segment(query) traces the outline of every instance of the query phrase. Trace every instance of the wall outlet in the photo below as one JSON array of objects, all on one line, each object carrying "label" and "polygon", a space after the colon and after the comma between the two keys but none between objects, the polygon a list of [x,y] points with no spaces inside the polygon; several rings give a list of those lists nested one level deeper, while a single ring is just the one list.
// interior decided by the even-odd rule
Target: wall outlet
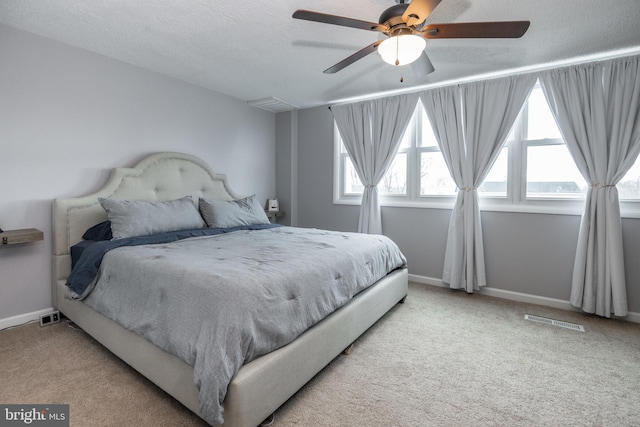
[{"label": "wall outlet", "polygon": [[46,314],[40,316],[40,323],[41,327],[49,325],[53,323],[56,323],[60,321],[60,315],[59,311],[55,311],[50,313]]}]

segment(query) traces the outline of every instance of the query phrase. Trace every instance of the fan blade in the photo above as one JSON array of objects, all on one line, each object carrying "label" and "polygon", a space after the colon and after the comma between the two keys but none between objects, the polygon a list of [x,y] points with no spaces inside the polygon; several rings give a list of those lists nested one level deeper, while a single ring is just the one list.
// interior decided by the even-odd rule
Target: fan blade
[{"label": "fan blade", "polygon": [[412,0],[409,4],[402,16],[402,20],[409,26],[413,26],[420,25],[431,13],[435,8],[442,0]]},{"label": "fan blade", "polygon": [[376,50],[378,46],[383,41],[377,41],[364,48],[348,57],[324,71],[323,73],[328,74],[332,74],[337,72],[359,60],[363,58]]},{"label": "fan blade", "polygon": [[420,57],[415,61],[410,64],[415,74],[419,77],[425,76],[435,71],[433,65],[425,52],[423,51]]},{"label": "fan blade", "polygon": [[293,18],[323,23],[331,24],[365,30],[378,31],[385,33],[388,31],[388,27],[376,23],[365,21],[344,17],[299,9],[294,12]]},{"label": "fan blade", "polygon": [[463,23],[433,24],[427,25],[422,29],[421,33],[424,38],[432,39],[443,38],[518,38],[525,34],[530,25],[530,21],[502,21],[498,22],[479,22]]}]

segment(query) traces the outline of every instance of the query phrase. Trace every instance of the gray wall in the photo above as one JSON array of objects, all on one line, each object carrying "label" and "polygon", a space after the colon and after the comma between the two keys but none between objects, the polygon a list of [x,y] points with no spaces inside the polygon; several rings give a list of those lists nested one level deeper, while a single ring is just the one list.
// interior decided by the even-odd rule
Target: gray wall
[{"label": "gray wall", "polygon": [[[483,211],[482,218],[488,286],[497,289],[568,301],[570,296],[571,279],[580,217],[573,215],[559,215],[497,212]],[[326,107],[297,111],[298,209],[298,225],[346,231],[357,231],[359,206],[333,205],[333,116]],[[397,243],[408,258],[409,273],[441,280],[450,210],[413,208],[382,207],[383,232]],[[623,225],[626,274],[629,311],[640,313],[640,264],[637,260],[640,253],[640,219],[624,218]]]},{"label": "gray wall", "polygon": [[37,228],[45,232],[44,242],[0,248],[0,326],[6,325],[8,317],[18,321],[34,313],[51,307],[51,203],[53,198],[81,196],[94,191],[108,178],[111,168],[131,166],[148,154],[160,151],[178,151],[200,156],[218,172],[227,174],[232,188],[240,194],[257,194],[261,201],[276,195],[276,173],[275,114],[249,106],[244,102],[114,60],[24,32],[0,25],[0,227],[4,229]]},{"label": "gray wall", "polygon": [[296,111],[285,114],[278,114],[276,120],[276,132],[278,139],[276,150],[276,183],[278,192],[277,197],[279,201],[279,208],[287,214],[278,220],[279,223],[285,225],[293,225],[296,223],[297,211],[297,205],[296,188],[297,182],[294,178],[296,169],[296,147],[295,143],[296,121]]}]

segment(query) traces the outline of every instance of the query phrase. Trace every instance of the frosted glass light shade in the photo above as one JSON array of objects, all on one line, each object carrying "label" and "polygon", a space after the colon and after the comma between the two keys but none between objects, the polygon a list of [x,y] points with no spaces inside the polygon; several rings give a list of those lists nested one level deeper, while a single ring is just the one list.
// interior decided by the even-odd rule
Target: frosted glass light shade
[{"label": "frosted glass light shade", "polygon": [[426,42],[423,37],[411,34],[404,34],[406,35],[393,36],[383,41],[377,48],[378,52],[384,61],[392,65],[396,65],[400,66],[410,64],[419,58],[426,46]]}]

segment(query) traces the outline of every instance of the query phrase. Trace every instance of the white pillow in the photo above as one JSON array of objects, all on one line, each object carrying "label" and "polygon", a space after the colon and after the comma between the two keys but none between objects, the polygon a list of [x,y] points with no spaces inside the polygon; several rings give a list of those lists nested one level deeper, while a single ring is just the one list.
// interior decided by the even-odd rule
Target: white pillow
[{"label": "white pillow", "polygon": [[109,198],[100,198],[99,202],[105,210],[111,223],[111,227],[114,240],[129,237],[189,229],[198,229],[206,226],[190,196],[170,201],[157,202],[122,200]]},{"label": "white pillow", "polygon": [[257,200],[256,196],[253,195],[242,199],[234,200],[213,200],[199,199],[199,205],[200,213],[204,219],[208,227],[213,228],[224,228],[271,223],[265,213],[263,208]]}]

